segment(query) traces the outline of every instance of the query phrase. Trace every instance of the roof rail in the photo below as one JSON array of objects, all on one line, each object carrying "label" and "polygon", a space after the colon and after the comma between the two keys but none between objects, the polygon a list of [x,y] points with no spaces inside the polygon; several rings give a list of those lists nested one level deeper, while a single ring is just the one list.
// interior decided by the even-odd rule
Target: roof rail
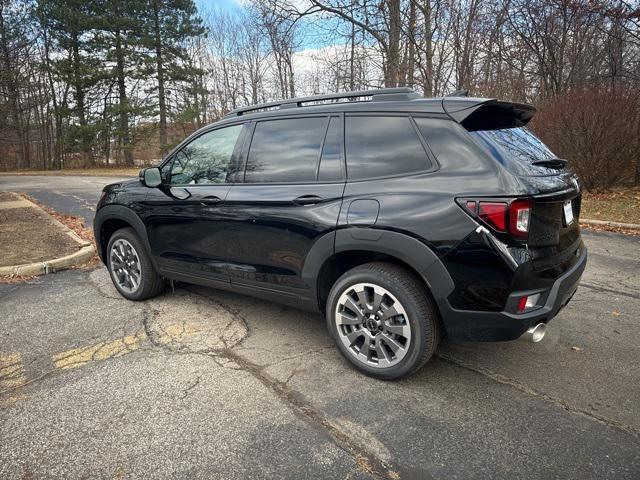
[{"label": "roof rail", "polygon": [[344,99],[352,99],[362,97],[371,97],[371,101],[398,101],[409,100],[421,97],[410,88],[406,87],[400,87],[396,88],[388,88],[358,91],[353,91],[322,95],[318,95],[288,99],[238,108],[228,113],[225,117],[234,116],[240,116],[247,113],[259,110],[294,108],[301,107],[308,103],[317,103],[329,101],[336,101]]}]

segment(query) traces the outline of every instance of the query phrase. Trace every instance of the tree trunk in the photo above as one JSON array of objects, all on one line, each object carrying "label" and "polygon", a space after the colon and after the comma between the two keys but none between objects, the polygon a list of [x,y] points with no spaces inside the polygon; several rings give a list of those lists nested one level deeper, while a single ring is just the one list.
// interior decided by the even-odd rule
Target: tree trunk
[{"label": "tree trunk", "polygon": [[122,36],[120,30],[116,30],[115,35],[116,65],[117,80],[119,95],[119,126],[118,137],[124,159],[123,163],[127,166],[134,166],[133,157],[130,143],[129,128],[129,118],[128,114],[129,108],[126,90],[126,81],[124,68],[124,51],[122,43]]},{"label": "tree trunk", "polygon": [[387,51],[387,56],[385,68],[385,87],[393,87],[397,86],[399,79],[400,57],[400,42],[401,20],[400,0],[388,0],[389,18],[389,37]]},{"label": "tree trunk", "polygon": [[154,10],[154,39],[156,55],[156,61],[158,88],[159,116],[159,134],[161,153],[164,155],[167,145],[167,114],[165,88],[163,57],[163,49],[159,15],[160,6],[158,1],[154,0],[153,4]]},{"label": "tree trunk", "polygon": [[53,145],[53,156],[51,162],[51,168],[59,170],[62,166],[62,152],[63,147],[62,122],[62,115],[61,115],[52,72],[54,71],[51,64],[50,47],[50,39],[46,26],[43,30],[43,39],[47,80],[53,111],[54,121],[52,127],[53,131],[51,136]]},{"label": "tree trunk", "polygon": [[4,2],[0,2],[0,44],[2,59],[2,68],[3,72],[0,72],[0,79],[4,80],[7,89],[8,105],[10,111],[9,115],[12,121],[16,135],[16,158],[15,165],[17,169],[25,168],[28,163],[28,158],[26,158],[26,152],[24,138],[24,133],[20,111],[19,94],[16,80],[10,53],[5,23],[4,10]]},{"label": "tree trunk", "polygon": [[432,97],[434,93],[433,84],[434,71],[433,64],[433,47],[432,38],[433,34],[432,25],[432,15],[431,0],[425,0],[424,8],[425,22],[425,39],[426,71],[426,76],[424,88],[424,97]]},{"label": "tree trunk", "polygon": [[295,89],[294,74],[292,62],[292,52],[290,51],[287,53],[286,66],[288,73],[288,78],[290,98],[295,98]]},{"label": "tree trunk", "polygon": [[80,72],[81,66],[81,61],[79,51],[79,37],[77,31],[72,34],[73,87],[75,92],[76,108],[76,112],[81,129],[80,134],[80,147],[81,151],[85,156],[84,160],[94,165],[91,150],[91,143],[87,128],[87,123],[85,111],[85,96],[82,76]]},{"label": "tree trunk", "polygon": [[635,102],[636,106],[635,112],[636,130],[636,145],[635,154],[636,158],[634,176],[634,186],[639,187],[640,185],[640,97],[636,96]]},{"label": "tree trunk", "polygon": [[356,33],[355,24],[351,23],[350,49],[349,67],[350,71],[349,76],[349,91],[355,91],[355,39]]},{"label": "tree trunk", "polygon": [[410,0],[409,24],[408,27],[408,52],[406,76],[405,83],[412,88],[414,84],[415,68],[415,48],[416,26],[416,0]]}]

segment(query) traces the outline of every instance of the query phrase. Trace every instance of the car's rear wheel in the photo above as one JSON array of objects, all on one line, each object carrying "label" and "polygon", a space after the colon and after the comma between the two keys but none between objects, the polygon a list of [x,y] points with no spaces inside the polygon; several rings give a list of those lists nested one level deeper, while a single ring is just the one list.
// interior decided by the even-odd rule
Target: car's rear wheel
[{"label": "car's rear wheel", "polygon": [[157,273],[152,265],[150,256],[134,230],[130,228],[124,228],[115,232],[110,238],[107,249],[107,266],[114,285],[121,295],[130,300],[141,301],[158,295],[164,289],[164,281]]},{"label": "car's rear wheel", "polygon": [[435,352],[439,338],[439,328],[437,312],[423,284],[415,275],[403,268],[389,263],[368,263],[348,271],[337,280],[328,296],[326,316],[329,328],[341,352],[355,366],[369,375],[384,379],[398,379],[412,374],[424,365]]}]

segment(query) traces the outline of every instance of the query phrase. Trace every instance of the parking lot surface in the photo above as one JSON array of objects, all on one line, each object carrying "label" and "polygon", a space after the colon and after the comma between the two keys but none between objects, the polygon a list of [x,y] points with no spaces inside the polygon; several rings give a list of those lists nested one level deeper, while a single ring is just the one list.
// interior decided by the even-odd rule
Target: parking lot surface
[{"label": "parking lot surface", "polygon": [[[169,478],[419,478],[423,479],[520,478],[640,479],[640,291],[640,239],[613,234],[584,232],[590,258],[582,285],[571,303],[552,323],[542,343],[443,343],[434,358],[412,378],[397,382],[376,381],[353,370],[334,347],[320,316],[234,294],[179,283],[156,299],[140,303],[126,301],[116,293],[104,268],[67,271],[35,279],[26,284],[0,285],[0,478],[62,477]],[[54,176],[43,181],[0,177],[0,188],[38,193],[44,203],[49,191],[57,190],[58,210],[65,201],[73,207],[72,194],[89,202],[98,197],[100,185],[114,179],[81,179],[71,192]]]}]

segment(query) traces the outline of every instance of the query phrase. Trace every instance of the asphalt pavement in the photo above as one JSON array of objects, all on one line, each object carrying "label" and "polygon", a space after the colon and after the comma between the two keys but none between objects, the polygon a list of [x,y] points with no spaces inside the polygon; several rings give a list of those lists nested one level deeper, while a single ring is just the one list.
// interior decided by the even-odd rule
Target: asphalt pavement
[{"label": "asphalt pavement", "polygon": [[[436,355],[416,376],[395,383],[374,380],[354,371],[333,346],[320,316],[230,293],[180,283],[151,301],[136,303],[123,300],[111,286],[106,269],[72,270],[38,278],[26,284],[0,286],[0,478],[64,477],[69,478],[265,478],[574,479],[640,479],[640,291],[640,238],[614,234],[583,232],[591,257],[580,288],[571,303],[553,320],[544,342],[470,343],[443,342]],[[88,177],[0,177],[0,189],[23,191],[65,213],[81,214],[89,220],[102,185],[117,179]]]},{"label": "asphalt pavement", "polygon": [[103,187],[108,184],[128,179],[124,177],[61,176],[0,176],[0,191],[5,190],[26,193],[33,197],[39,202],[52,208],[61,213],[83,217],[87,226],[91,226],[95,212],[95,208]]}]

